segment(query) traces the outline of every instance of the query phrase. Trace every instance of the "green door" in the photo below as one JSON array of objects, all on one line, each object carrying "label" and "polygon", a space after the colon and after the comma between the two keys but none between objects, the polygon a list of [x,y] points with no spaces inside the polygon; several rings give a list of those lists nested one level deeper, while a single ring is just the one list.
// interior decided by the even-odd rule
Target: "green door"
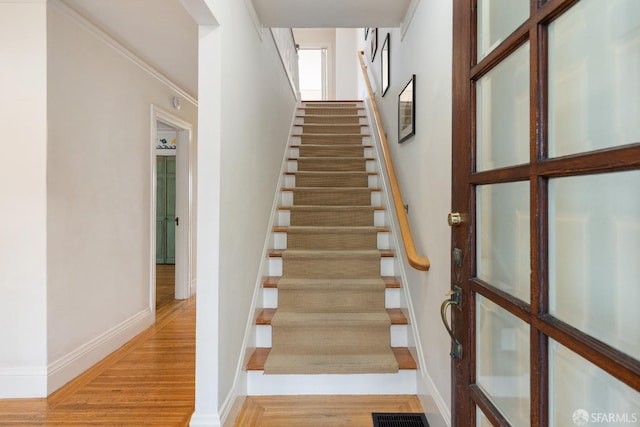
[{"label": "green door", "polygon": [[156,264],[175,264],[175,236],[176,218],[175,214],[176,186],[176,156],[157,156],[157,193],[156,198],[157,202],[156,217]]}]

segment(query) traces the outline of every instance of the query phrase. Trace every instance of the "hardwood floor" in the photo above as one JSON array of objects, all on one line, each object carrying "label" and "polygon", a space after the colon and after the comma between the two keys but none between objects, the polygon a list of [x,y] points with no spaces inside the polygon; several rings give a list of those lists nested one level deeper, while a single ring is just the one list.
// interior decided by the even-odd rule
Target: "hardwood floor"
[{"label": "hardwood floor", "polygon": [[391,396],[253,396],[247,397],[233,427],[325,427],[329,426],[372,427],[372,412],[391,412],[414,413],[424,412],[417,396],[399,395]]},{"label": "hardwood floor", "polygon": [[172,306],[175,302],[175,265],[168,264],[166,265],[156,265],[156,313],[163,311],[165,307]]},{"label": "hardwood floor", "polygon": [[156,324],[46,399],[0,399],[0,426],[168,426],[187,426],[194,407],[195,371],[195,298],[181,301],[174,300],[172,280],[159,280]]}]

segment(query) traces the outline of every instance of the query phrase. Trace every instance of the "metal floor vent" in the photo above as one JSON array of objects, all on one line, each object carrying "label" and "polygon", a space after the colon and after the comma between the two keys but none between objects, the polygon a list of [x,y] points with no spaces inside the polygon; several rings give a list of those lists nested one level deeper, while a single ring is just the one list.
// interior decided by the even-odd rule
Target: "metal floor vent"
[{"label": "metal floor vent", "polygon": [[421,413],[373,413],[373,427],[429,427],[425,414]]}]

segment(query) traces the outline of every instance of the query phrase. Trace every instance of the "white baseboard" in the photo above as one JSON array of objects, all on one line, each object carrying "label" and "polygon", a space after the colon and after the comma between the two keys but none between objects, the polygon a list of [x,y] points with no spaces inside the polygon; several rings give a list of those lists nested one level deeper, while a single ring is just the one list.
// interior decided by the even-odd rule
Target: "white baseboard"
[{"label": "white baseboard", "polygon": [[39,398],[46,397],[47,393],[47,378],[46,367],[42,367],[1,368],[0,369],[0,399],[9,398]]},{"label": "white baseboard", "polygon": [[418,376],[418,396],[428,418],[429,424],[433,427],[440,427],[451,426],[451,412],[447,402],[439,392],[429,374],[424,370],[420,370]]},{"label": "white baseboard", "polygon": [[154,321],[154,314],[149,307],[127,319],[118,325],[48,365],[47,393],[50,394],[94,365],[108,355],[119,348],[140,333],[152,325]]},{"label": "white baseboard", "polygon": [[221,423],[219,418],[217,414],[199,414],[196,412],[192,415],[189,426],[192,427],[221,427]]}]

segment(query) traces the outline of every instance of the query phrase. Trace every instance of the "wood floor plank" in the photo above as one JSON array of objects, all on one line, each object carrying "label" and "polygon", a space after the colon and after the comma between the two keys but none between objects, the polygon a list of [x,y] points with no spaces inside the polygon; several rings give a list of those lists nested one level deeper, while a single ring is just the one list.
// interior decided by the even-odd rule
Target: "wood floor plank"
[{"label": "wood floor plank", "polygon": [[364,396],[250,396],[246,398],[240,413],[236,419],[234,426],[239,427],[266,426],[277,427],[296,427],[300,426],[311,427],[340,426],[363,427],[372,427],[372,412],[388,412],[417,413],[424,412],[417,397],[413,395],[371,396]]}]

